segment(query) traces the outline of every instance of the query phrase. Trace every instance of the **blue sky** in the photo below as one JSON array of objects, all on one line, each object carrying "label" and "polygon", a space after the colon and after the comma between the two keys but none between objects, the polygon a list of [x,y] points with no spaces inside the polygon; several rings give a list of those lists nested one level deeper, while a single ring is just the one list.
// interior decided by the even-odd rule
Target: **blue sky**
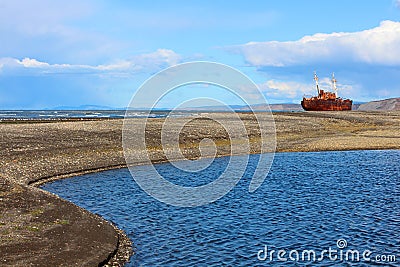
[{"label": "blue sky", "polygon": [[[338,82],[340,95],[359,101],[366,101],[400,96],[400,1],[391,0],[349,1],[292,1],[286,0],[262,1],[80,1],[28,0],[24,1],[0,0],[0,109],[37,109],[61,106],[102,105],[117,107],[127,106],[133,94],[146,79],[166,67],[176,64],[195,60],[220,62],[241,70],[258,84],[270,103],[299,103],[304,94],[314,94],[313,71],[318,71],[322,85],[328,88],[330,75],[334,71]],[[173,107],[183,100],[176,94],[162,103],[167,107]],[[230,98],[226,97],[227,103],[236,104]],[[211,86],[207,92],[213,96],[213,90]],[[189,88],[184,97],[191,97]]]}]

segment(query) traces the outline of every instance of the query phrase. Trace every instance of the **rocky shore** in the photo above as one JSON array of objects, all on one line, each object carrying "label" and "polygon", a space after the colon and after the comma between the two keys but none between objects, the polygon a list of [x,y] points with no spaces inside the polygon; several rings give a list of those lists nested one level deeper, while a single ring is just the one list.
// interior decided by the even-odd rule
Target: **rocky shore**
[{"label": "rocky shore", "polygon": [[[59,179],[79,174],[126,166],[122,148],[122,120],[115,120],[55,121],[0,121],[1,142],[0,146],[0,251],[2,255],[0,266],[48,266],[88,266],[101,265],[116,266],[124,264],[132,253],[131,243],[124,233],[102,218],[56,196],[34,187],[39,184],[54,179]],[[400,149],[400,112],[354,112],[291,112],[274,113],[277,145],[277,152],[373,149]],[[210,120],[196,119],[184,126],[179,136],[180,147],[185,157],[194,158],[200,156],[198,143],[205,138],[213,139],[217,147],[217,156],[229,155],[231,142],[222,126]],[[147,150],[151,151],[151,158],[154,162],[166,160],[160,145],[160,132],[164,119],[150,119],[146,129]],[[258,153],[260,149],[260,130],[252,114],[240,114],[251,142],[250,153]],[[219,113],[218,118],[222,121],[231,119],[229,114]],[[141,123],[141,119],[131,119],[136,123]],[[173,122],[179,123],[180,118],[176,118]],[[271,134],[272,128],[266,131]]]}]

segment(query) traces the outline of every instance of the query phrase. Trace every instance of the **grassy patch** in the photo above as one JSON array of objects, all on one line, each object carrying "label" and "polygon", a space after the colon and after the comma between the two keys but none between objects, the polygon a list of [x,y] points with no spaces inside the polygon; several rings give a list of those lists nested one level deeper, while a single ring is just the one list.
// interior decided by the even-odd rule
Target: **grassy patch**
[{"label": "grassy patch", "polygon": [[44,211],[44,210],[39,208],[37,209],[36,209],[30,212],[31,215],[33,216],[37,216],[43,213]]},{"label": "grassy patch", "polygon": [[39,227],[35,226],[26,226],[26,229],[32,232],[38,232],[40,230]]},{"label": "grassy patch", "polygon": [[57,219],[55,222],[55,224],[64,225],[68,225],[70,223],[69,220],[61,219],[63,220]]}]

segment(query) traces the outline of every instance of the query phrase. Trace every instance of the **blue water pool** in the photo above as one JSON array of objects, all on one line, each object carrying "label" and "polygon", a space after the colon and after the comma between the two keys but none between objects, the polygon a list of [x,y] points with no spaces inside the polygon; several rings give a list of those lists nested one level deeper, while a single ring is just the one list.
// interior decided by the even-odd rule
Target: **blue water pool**
[{"label": "blue water pool", "polygon": [[[309,266],[400,266],[400,150],[386,151],[363,151],[292,153],[277,153],[270,172],[261,187],[252,194],[248,190],[252,169],[257,161],[258,155],[251,155],[246,173],[233,190],[217,201],[208,205],[191,208],[174,207],[160,202],[149,196],[135,183],[127,168],[85,175],[46,184],[42,188],[54,193],[112,221],[125,231],[133,241],[135,253],[129,266],[262,266],[266,265]],[[177,170],[173,165],[166,163],[157,165],[157,169],[171,181],[177,184],[189,186],[205,184],[225,168],[229,158],[217,158],[210,167],[196,175]]]}]

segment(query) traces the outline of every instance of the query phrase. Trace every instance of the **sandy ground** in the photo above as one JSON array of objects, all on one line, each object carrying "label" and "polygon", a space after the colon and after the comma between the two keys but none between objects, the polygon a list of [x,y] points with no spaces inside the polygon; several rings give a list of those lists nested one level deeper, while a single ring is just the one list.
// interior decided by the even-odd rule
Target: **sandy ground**
[{"label": "sandy ground", "polygon": [[[66,201],[32,186],[53,179],[58,179],[84,173],[126,166],[122,148],[122,120],[95,120],[97,121],[7,122],[0,122],[1,139],[0,144],[0,251],[3,257],[0,265],[29,265],[34,266],[47,265],[50,256],[52,265],[78,266],[91,266],[100,264],[119,265],[126,261],[131,253],[131,244],[123,233],[104,220]],[[217,147],[217,156],[230,155],[232,144],[241,144],[250,139],[250,147],[243,150],[243,153],[260,153],[262,140],[271,148],[270,139],[276,128],[276,148],[278,152],[372,149],[400,149],[400,112],[354,112],[314,112],[274,113],[275,126],[272,121],[267,128],[260,129],[252,114],[240,114],[246,129],[245,133],[236,130],[231,115],[221,113],[213,115],[222,123],[219,124],[211,120],[197,118],[185,124],[179,135],[179,147],[186,159],[200,157],[199,142],[205,138],[212,139]],[[146,148],[153,162],[166,161],[166,154],[161,150],[160,131],[163,126],[164,119],[150,119],[146,129]],[[233,138],[228,138],[227,131],[222,125],[230,125],[234,133]],[[168,123],[180,125],[184,119],[177,118]],[[143,119],[131,119],[132,125],[143,123]],[[268,141],[260,137],[261,132],[267,136]],[[139,153],[144,151],[135,150],[129,153]]]}]

